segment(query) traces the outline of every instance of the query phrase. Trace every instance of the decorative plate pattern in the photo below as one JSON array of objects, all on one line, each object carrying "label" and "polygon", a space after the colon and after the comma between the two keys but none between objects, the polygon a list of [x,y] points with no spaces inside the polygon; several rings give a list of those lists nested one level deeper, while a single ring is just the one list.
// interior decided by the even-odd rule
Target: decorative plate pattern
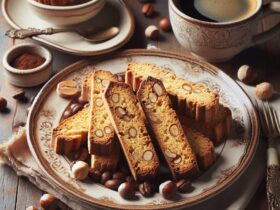
[{"label": "decorative plate pattern", "polygon": [[[145,50],[129,50],[100,58],[82,61],[76,63],[63,70],[47,83],[37,96],[28,120],[28,142],[32,152],[42,169],[49,177],[51,181],[64,191],[65,193],[82,201],[105,207],[127,209],[165,209],[186,206],[197,202],[201,202],[214,194],[221,192],[235,181],[245,169],[251,160],[256,148],[259,131],[258,124],[253,106],[247,96],[237,84],[224,73],[208,63],[198,60],[192,57],[187,57],[171,53],[165,52]],[[76,81],[80,84],[85,75],[94,69],[99,68],[112,71],[114,73],[119,73],[124,71],[128,62],[152,63],[175,72],[179,76],[194,82],[202,82],[211,89],[220,93],[220,101],[231,109],[234,121],[234,126],[232,134],[227,140],[215,149],[218,155],[218,159],[212,167],[205,172],[193,182],[194,191],[187,194],[181,194],[177,200],[169,201],[164,199],[161,195],[157,194],[151,198],[145,198],[138,194],[138,199],[134,201],[128,201],[121,198],[117,193],[98,184],[87,183],[74,180],[69,175],[70,168],[68,162],[61,156],[56,154],[50,146],[51,136],[51,129],[57,125],[64,110],[69,105],[70,101],[59,97],[56,93],[56,85],[60,80],[71,79]]]}]

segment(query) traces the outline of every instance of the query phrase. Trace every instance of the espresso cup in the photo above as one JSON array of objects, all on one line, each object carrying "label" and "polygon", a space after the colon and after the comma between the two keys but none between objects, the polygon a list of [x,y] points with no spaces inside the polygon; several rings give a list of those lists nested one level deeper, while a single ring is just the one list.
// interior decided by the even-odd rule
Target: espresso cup
[{"label": "espresso cup", "polygon": [[271,2],[270,4],[263,6],[262,0],[257,0],[257,5],[256,10],[245,18],[237,21],[225,22],[209,22],[196,19],[185,14],[180,8],[180,0],[169,0],[169,15],[174,34],[179,43],[194,55],[210,62],[222,62],[230,59],[245,49],[264,42],[269,39],[280,31],[280,23],[264,32],[258,34],[258,27],[264,17],[274,14],[279,16],[280,6],[279,2]]}]

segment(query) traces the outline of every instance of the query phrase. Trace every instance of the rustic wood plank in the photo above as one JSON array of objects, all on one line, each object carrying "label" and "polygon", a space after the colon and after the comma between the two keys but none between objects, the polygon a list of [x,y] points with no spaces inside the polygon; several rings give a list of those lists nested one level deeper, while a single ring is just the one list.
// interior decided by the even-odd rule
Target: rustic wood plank
[{"label": "rustic wood plank", "polygon": [[39,207],[39,201],[42,193],[43,192],[30,182],[29,182],[27,178],[21,177],[19,180],[18,190],[17,195],[16,206],[16,210],[25,210],[28,206],[32,206]]}]

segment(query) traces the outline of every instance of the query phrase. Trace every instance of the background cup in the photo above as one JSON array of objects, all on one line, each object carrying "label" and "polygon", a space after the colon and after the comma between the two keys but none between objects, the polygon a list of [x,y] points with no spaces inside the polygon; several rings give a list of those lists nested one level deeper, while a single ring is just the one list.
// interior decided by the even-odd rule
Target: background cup
[{"label": "background cup", "polygon": [[[280,2],[273,2],[265,6],[262,6],[262,0],[257,0],[257,7],[254,13],[244,19],[230,22],[208,22],[199,20],[191,17],[183,13],[180,9],[179,4],[180,0],[169,0],[169,13],[172,27],[176,38],[181,45],[189,50],[193,54],[205,60],[212,62],[220,62],[228,60],[243,50],[254,45],[259,44],[269,39],[280,31],[280,23],[268,30],[257,35],[258,25],[263,18],[269,15],[275,14],[279,15],[280,9]],[[261,16],[262,9],[263,11]]]}]

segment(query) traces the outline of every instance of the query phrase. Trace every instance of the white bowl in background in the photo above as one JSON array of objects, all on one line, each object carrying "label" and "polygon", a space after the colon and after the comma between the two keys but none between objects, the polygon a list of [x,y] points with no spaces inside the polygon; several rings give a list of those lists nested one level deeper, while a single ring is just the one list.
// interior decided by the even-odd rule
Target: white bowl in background
[{"label": "white bowl in background", "polygon": [[48,5],[41,3],[38,2],[34,0],[27,0],[33,12],[39,17],[45,21],[60,26],[67,26],[77,24],[85,21],[88,20],[98,14],[104,6],[106,1],[104,0],[91,0],[87,2],[80,4],[68,6],[56,6]]},{"label": "white bowl in background", "polygon": [[[23,87],[32,87],[41,84],[46,81],[51,77],[52,73],[52,55],[49,50],[39,45],[31,44],[23,44],[17,45],[6,51],[3,57],[2,62],[4,69],[6,70],[5,75],[8,81],[12,84],[16,86]],[[16,58],[25,52],[36,54],[41,56],[45,58],[45,62],[41,65],[35,68],[23,70],[17,69],[11,66],[10,63]]]}]

